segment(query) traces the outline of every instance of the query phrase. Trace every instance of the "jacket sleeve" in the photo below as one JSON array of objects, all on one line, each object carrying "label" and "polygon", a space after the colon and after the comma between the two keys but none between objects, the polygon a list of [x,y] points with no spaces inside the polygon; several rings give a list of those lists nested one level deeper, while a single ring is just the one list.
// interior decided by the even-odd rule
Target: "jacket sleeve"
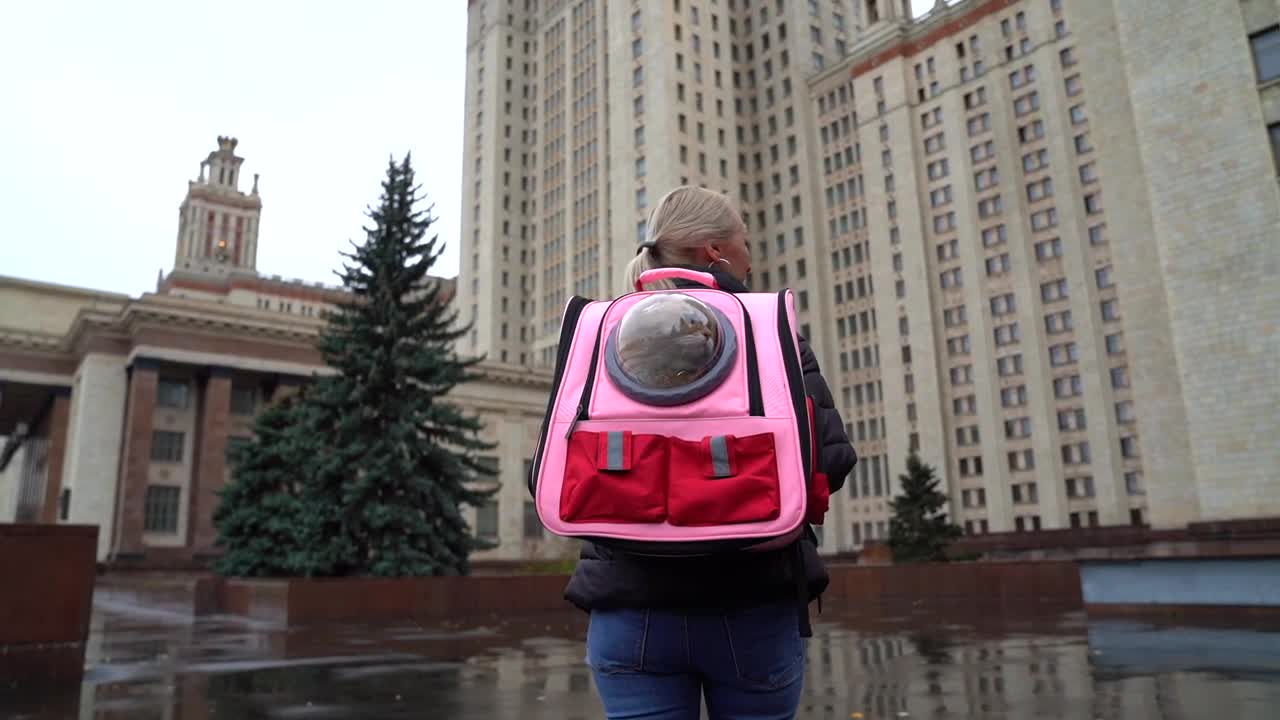
[{"label": "jacket sleeve", "polygon": [[857,462],[857,455],[847,435],[843,420],[835,406],[834,397],[821,372],[816,358],[804,337],[798,336],[804,382],[807,394],[813,399],[819,454],[820,467],[827,476],[831,493],[838,491],[844,484],[847,476]]}]

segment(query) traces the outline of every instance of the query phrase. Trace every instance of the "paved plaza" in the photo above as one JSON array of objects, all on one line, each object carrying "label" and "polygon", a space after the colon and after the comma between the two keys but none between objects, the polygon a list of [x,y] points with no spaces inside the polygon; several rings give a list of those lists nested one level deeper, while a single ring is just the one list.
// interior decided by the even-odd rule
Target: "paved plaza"
[{"label": "paved plaza", "polygon": [[[511,618],[481,617],[441,624],[282,630],[226,617],[194,619],[100,599],[95,609],[84,682],[46,689],[0,687],[0,718],[204,720],[210,718],[443,718],[504,720],[571,720],[603,717],[582,658],[585,617],[571,613]],[[906,611],[851,614],[827,612],[817,618],[800,718],[865,720],[897,718],[1224,719],[1273,719],[1280,704],[1280,627],[1235,627],[1228,617],[1215,628],[1088,619],[1081,613],[1044,613],[1020,620],[980,611],[944,616]]]}]

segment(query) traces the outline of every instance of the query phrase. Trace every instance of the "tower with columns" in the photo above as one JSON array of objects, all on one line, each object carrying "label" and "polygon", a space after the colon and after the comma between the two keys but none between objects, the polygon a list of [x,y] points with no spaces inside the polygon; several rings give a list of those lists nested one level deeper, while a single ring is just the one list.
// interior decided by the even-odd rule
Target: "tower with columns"
[{"label": "tower with columns", "polygon": [[225,276],[235,270],[254,272],[256,268],[257,240],[262,205],[258,190],[258,175],[254,175],[251,191],[244,193],[239,188],[242,159],[234,153],[238,142],[235,138],[222,136],[217,138],[218,147],[201,163],[198,180],[188,182],[188,192],[180,207],[179,225],[174,270]]}]

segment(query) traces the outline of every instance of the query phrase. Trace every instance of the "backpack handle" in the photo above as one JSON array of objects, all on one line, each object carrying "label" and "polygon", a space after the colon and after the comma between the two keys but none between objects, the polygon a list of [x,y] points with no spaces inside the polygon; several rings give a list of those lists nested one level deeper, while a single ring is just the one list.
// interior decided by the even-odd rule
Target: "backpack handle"
[{"label": "backpack handle", "polygon": [[644,285],[651,282],[675,278],[690,280],[718,290],[719,286],[713,275],[703,272],[675,267],[668,267],[649,270],[642,273],[636,282],[636,291],[642,291]]}]

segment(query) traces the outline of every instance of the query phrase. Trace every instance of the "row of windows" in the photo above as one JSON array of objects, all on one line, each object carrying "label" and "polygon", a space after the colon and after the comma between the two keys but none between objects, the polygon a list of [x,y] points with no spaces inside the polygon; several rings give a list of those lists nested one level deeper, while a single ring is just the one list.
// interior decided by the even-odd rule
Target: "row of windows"
[{"label": "row of windows", "polygon": [[[1096,497],[1094,478],[1089,475],[1069,477],[1064,480],[1065,496],[1071,499],[1086,499]],[[1021,482],[1010,485],[1010,500],[1016,504],[1032,504],[1038,502],[1038,487],[1036,482]],[[987,506],[986,488],[962,489],[961,501],[963,508],[982,508]],[[1141,471],[1128,471],[1124,475],[1126,493],[1130,496],[1139,496],[1145,494]],[[967,458],[960,461],[970,460],[979,462],[977,473],[970,473],[971,476],[981,475],[980,468],[981,458]],[[1090,524],[1096,524],[1096,512],[1089,512],[1093,519]]]},{"label": "row of windows", "polygon": [[[190,407],[191,399],[190,383],[186,380],[161,377],[157,383],[156,407],[181,411]],[[230,397],[230,409],[232,414],[241,415],[252,415],[257,409],[258,390],[252,386],[233,384]]]}]

